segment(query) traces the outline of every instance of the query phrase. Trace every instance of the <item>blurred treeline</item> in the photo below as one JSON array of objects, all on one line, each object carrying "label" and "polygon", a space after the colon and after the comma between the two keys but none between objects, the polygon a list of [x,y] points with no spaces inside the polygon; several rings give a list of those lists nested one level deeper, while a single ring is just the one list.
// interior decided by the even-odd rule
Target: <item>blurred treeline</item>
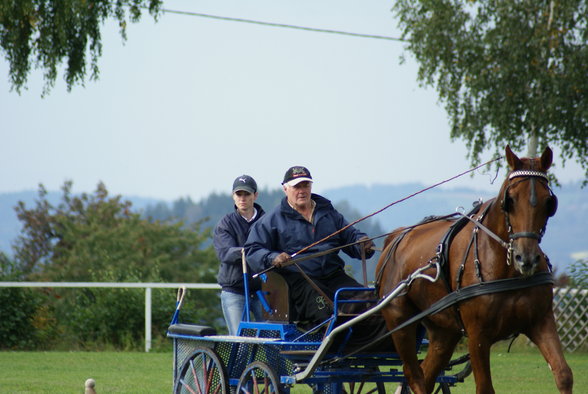
[{"label": "blurred treeline", "polygon": [[[198,223],[187,225],[177,221],[150,220],[133,211],[131,203],[118,196],[110,197],[104,185],[100,183],[93,194],[71,195],[71,182],[66,182],[62,189],[63,194],[59,203],[53,206],[47,199],[47,192],[41,185],[35,205],[29,208],[21,201],[15,209],[22,226],[21,232],[13,245],[14,256],[0,255],[0,281],[104,282],[188,282],[215,283],[217,265],[214,250],[203,246],[210,236],[210,230],[201,229]],[[78,288],[0,288],[0,348],[5,349],[139,349],[144,345],[144,289]],[[152,296],[152,314],[154,342],[164,342],[165,330],[175,306],[175,289],[154,289]],[[220,315],[217,293],[210,290],[195,298],[183,310],[183,318],[217,326]]]},{"label": "blurred treeline", "polygon": [[[110,196],[104,184],[100,183],[93,193],[72,194],[72,182],[63,184],[60,202],[53,204],[47,199],[47,192],[41,184],[35,205],[30,207],[20,202],[15,208],[21,227],[21,233],[14,242],[12,257],[0,252],[0,281],[95,282],[163,282],[216,283],[218,262],[211,244],[211,229],[221,217],[234,208],[230,194],[213,194],[196,204],[186,197],[169,204],[161,203],[139,212],[120,196]],[[111,349],[138,350],[144,346],[144,289],[80,288],[15,288],[0,288],[0,349],[87,350]],[[188,294],[181,316],[182,321],[214,326],[222,332],[224,327],[218,292],[213,290],[192,290]],[[172,289],[152,289],[152,319],[154,348],[168,346],[165,333],[175,306],[176,291]],[[267,212],[277,205],[284,194],[281,190],[269,191],[261,191],[258,201]],[[360,217],[358,213],[344,203],[336,206],[351,222]],[[361,223],[357,226],[370,235],[382,234],[380,227]]]}]

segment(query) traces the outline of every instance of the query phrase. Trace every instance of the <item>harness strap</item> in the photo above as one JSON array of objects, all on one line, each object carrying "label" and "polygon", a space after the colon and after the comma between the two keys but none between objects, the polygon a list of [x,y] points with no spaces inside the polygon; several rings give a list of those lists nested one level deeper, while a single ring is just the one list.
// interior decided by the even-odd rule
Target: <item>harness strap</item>
[{"label": "harness strap", "polygon": [[386,265],[392,261],[392,256],[398,247],[400,243],[407,234],[415,228],[423,225],[438,221],[447,220],[451,219],[457,215],[456,213],[440,216],[428,216],[423,219],[418,223],[414,225],[406,227],[393,239],[392,243],[389,247],[386,255],[380,268],[376,273],[375,278],[376,289],[378,289]]},{"label": "harness strap", "polygon": [[538,240],[540,243],[542,237],[538,234],[534,232],[517,232],[519,233],[510,234],[508,239],[515,240],[519,238],[529,238]]},{"label": "harness strap", "polygon": [[452,292],[448,294],[423,311],[388,332],[389,334],[399,330],[422,319],[427,316],[437,313],[459,302],[475,297],[483,295],[521,289],[541,285],[554,283],[554,279],[551,272],[541,272],[528,277],[521,277],[502,279],[477,283]]},{"label": "harness strap", "polygon": [[467,215],[460,211],[457,212],[457,213],[468,220],[472,222],[475,226],[479,228],[485,232],[492,238],[496,241],[504,248],[508,250],[509,248],[509,244],[503,240],[497,235],[487,227],[480,222],[482,221],[479,221]]},{"label": "harness strap", "polygon": [[540,272],[528,277],[521,277],[502,279],[474,284],[455,291],[448,294],[433,304],[428,308],[387,332],[368,344],[344,356],[331,360],[331,362],[336,362],[360,352],[389,335],[419,321],[428,316],[439,312],[462,301],[475,297],[488,294],[517,290],[542,285],[549,284],[553,285],[554,279],[551,272]]}]

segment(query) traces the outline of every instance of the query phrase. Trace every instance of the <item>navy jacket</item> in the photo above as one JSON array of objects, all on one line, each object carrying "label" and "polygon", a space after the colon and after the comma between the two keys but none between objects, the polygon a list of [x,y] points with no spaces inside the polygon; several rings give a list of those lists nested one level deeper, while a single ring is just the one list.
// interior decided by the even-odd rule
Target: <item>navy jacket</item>
[{"label": "navy jacket", "polygon": [[[280,205],[260,219],[251,229],[245,246],[247,262],[254,272],[259,272],[270,266],[274,258],[282,252],[293,254],[313,243],[345,227],[348,223],[340,213],[334,208],[329,200],[319,195],[312,194],[311,198],[316,202],[312,224],[288,204],[286,197],[282,199]],[[340,268],[344,268],[344,260],[335,252],[304,261],[299,264],[308,275],[318,277],[326,276]],[[366,235],[352,226],[312,248],[298,257],[355,242]],[[341,249],[352,258],[361,258],[360,244]],[[284,268],[293,271],[299,271],[294,265]],[[374,252],[370,251],[366,257],[371,257]]]},{"label": "navy jacket", "polygon": [[[217,280],[223,290],[235,293],[244,294],[244,289],[241,251],[244,245],[252,225],[260,219],[264,214],[262,207],[255,203],[254,206],[257,211],[257,216],[253,221],[247,222],[239,213],[235,207],[234,211],[224,216],[214,228],[213,237],[213,244],[220,262],[220,264]],[[260,286],[259,280],[253,280],[248,283],[250,291],[254,291],[259,290]]]}]

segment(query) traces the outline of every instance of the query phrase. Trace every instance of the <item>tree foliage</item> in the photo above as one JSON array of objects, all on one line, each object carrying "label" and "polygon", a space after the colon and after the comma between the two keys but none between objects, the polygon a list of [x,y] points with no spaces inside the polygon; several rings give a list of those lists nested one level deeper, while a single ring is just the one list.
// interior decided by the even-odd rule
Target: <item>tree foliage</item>
[{"label": "tree foliage", "polygon": [[[199,223],[204,227],[211,229],[217,224],[220,219],[234,208],[234,204],[230,192],[225,193],[213,193],[201,201],[195,202],[188,198],[181,198],[176,200],[169,204],[162,202],[148,207],[145,211],[145,216],[153,219],[171,221],[180,220],[186,223]],[[279,204],[284,195],[284,191],[280,189],[266,190],[259,190],[259,196],[256,202],[261,205],[266,212],[270,211]],[[335,208],[349,221],[355,221],[363,216],[345,200],[335,205]],[[374,223],[363,221],[356,226],[362,231],[373,236],[380,235],[383,231],[379,223]]]},{"label": "tree foliage", "polygon": [[[14,243],[15,261],[20,279],[40,281],[97,282],[215,282],[218,264],[212,247],[204,245],[210,237],[210,230],[200,231],[199,222],[188,228],[181,222],[170,223],[146,220],[132,210],[131,202],[121,200],[120,196],[111,197],[101,182],[93,194],[72,195],[72,182],[66,182],[62,188],[63,194],[61,202],[55,207],[46,199],[47,193],[41,184],[35,208],[27,208],[22,201],[16,208],[17,215],[22,224],[21,234]],[[120,348],[135,348],[140,345],[144,329],[144,289],[121,289],[87,288],[83,289],[46,289],[46,301],[34,314],[32,325],[41,328],[38,333],[59,333],[60,340],[81,346],[108,344]],[[220,317],[220,302],[215,292],[209,292],[193,301],[183,312],[192,322],[215,325]],[[156,289],[153,293],[153,325],[161,337],[164,333],[175,306],[175,290]]]},{"label": "tree foliage", "polygon": [[572,286],[581,288],[588,289],[588,258],[580,259],[573,263],[570,267],[570,276],[572,280]]},{"label": "tree foliage", "polygon": [[2,0],[0,4],[0,44],[10,65],[9,74],[12,87],[19,93],[25,85],[32,66],[43,68],[45,83],[44,95],[54,86],[60,65],[65,64],[64,77],[69,91],[76,84],[84,84],[88,62],[91,70],[90,79],[97,79],[99,74],[98,60],[102,53],[101,26],[107,19],[114,18],[119,22],[121,38],[126,39],[126,31],[127,21],[136,22],[140,20],[142,8],[146,8],[155,19],[160,11],[162,0]]},{"label": "tree foliage", "polygon": [[[32,348],[36,343],[35,338],[35,331],[31,329],[31,324],[34,316],[39,304],[39,297],[30,289],[14,287],[0,288],[0,349],[5,349]],[[0,251],[0,281],[15,281],[19,279],[19,273],[15,263],[4,253]]]},{"label": "tree foliage", "polygon": [[521,150],[529,140],[529,155],[535,155],[537,146],[560,146],[563,165],[569,159],[574,159],[585,169],[588,180],[588,118],[586,65],[588,61],[588,2],[584,0],[552,0],[543,2],[520,0],[493,1],[429,0],[399,0],[394,5],[404,37],[409,43],[407,47],[419,63],[418,79],[422,84],[436,87],[449,115],[451,124],[451,139],[465,139],[472,164],[478,164],[482,153],[493,148],[500,155],[507,143],[515,150]]},{"label": "tree foliage", "polygon": [[22,234],[15,241],[15,256],[25,274],[30,278],[54,281],[142,281],[146,282],[213,281],[215,273],[214,253],[210,248],[201,251],[200,247],[209,236],[209,232],[200,233],[198,222],[190,229],[186,229],[181,222],[171,224],[157,221],[151,222],[132,211],[132,203],[122,200],[120,196],[110,197],[104,185],[100,182],[94,194],[71,195],[72,182],[66,182],[63,187],[62,201],[56,208],[45,198],[46,190],[41,186],[36,207],[29,209],[21,201],[16,209],[18,218],[23,224]]},{"label": "tree foliage", "polygon": [[[181,198],[169,204],[163,202],[149,207],[145,210],[145,216],[152,218],[156,218],[160,220],[179,220],[189,223],[200,223],[209,229],[216,225],[221,218],[233,209],[234,203],[230,193],[214,193],[197,203],[188,198]],[[267,213],[279,204],[284,195],[283,189],[268,190],[260,190],[257,201]],[[364,216],[345,200],[334,206],[350,223]],[[373,237],[384,235],[384,231],[378,222],[362,221],[354,226]],[[356,278],[361,278],[361,263],[357,259],[353,259],[344,254],[339,253],[346,263],[347,267]],[[379,246],[384,238],[380,238],[375,241]],[[374,277],[370,271],[370,280]]]}]

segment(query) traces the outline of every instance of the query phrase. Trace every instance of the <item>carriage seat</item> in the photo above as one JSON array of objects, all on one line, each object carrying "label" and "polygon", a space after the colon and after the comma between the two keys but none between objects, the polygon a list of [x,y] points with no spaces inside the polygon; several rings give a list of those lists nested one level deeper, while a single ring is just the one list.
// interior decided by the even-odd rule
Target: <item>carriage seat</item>
[{"label": "carriage seat", "polygon": [[216,335],[217,331],[213,327],[200,325],[177,323],[169,326],[168,331],[169,334],[174,334],[194,336],[209,336]]},{"label": "carriage seat", "polygon": [[288,285],[284,278],[279,274],[270,270],[263,275],[266,277],[262,277],[262,283],[259,297],[262,304],[262,312],[264,320],[274,322],[294,322],[294,308],[291,304]]}]

